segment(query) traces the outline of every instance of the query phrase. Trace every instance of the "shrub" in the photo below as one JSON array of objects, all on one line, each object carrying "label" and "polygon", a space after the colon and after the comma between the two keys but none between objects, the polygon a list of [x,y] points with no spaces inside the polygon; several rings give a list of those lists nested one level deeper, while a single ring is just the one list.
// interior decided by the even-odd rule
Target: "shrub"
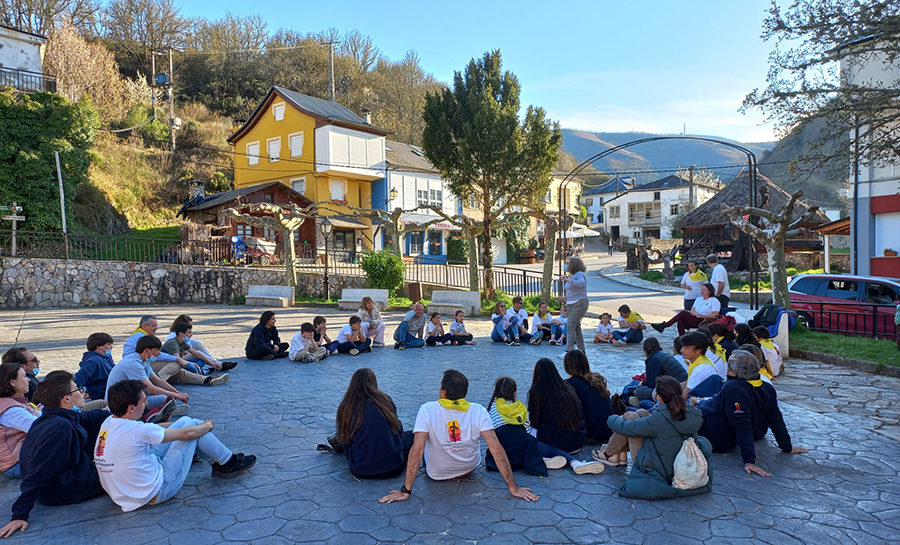
[{"label": "shrub", "polygon": [[362,254],[359,261],[361,266],[367,275],[369,287],[377,289],[387,289],[392,296],[403,284],[406,266],[400,257],[387,250],[375,251],[367,251]]},{"label": "shrub", "polygon": [[448,241],[447,247],[448,262],[453,263],[468,263],[468,241],[464,238],[451,237]]}]

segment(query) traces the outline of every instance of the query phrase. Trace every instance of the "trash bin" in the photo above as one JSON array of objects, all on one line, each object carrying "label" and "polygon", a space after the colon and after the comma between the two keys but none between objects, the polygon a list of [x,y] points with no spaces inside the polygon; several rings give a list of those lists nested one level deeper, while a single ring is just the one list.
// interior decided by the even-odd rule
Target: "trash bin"
[{"label": "trash bin", "polygon": [[422,284],[418,282],[414,282],[408,284],[409,299],[414,302],[418,301],[422,299]]}]

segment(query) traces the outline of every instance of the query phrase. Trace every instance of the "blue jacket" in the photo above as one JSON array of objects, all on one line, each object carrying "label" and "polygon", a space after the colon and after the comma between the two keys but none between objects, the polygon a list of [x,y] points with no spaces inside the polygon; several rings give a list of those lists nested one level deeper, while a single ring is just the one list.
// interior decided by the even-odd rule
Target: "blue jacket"
[{"label": "blue jacket", "polygon": [[57,408],[45,408],[41,416],[33,424],[22,445],[20,453],[20,466],[22,478],[20,489],[21,493],[12,506],[12,520],[27,520],[36,500],[48,506],[79,503],[103,493],[96,468],[93,463],[93,449],[102,424],[112,413],[102,410],[79,412]]},{"label": "blue jacket", "polygon": [[115,364],[110,355],[101,355],[93,351],[87,351],[83,355],[80,365],[80,370],[75,374],[73,379],[76,385],[80,387],[85,387],[88,394],[92,400],[97,400],[104,399],[106,390],[108,376]]},{"label": "blue jacket", "polygon": [[402,425],[398,432],[394,433],[388,420],[372,402],[368,400],[364,402],[362,423],[351,441],[342,445],[352,474],[364,477],[372,476],[390,472],[406,464],[401,436],[403,432]]},{"label": "blue jacket", "polygon": [[607,424],[607,420],[610,415],[614,414],[609,397],[604,398],[598,390],[590,385],[584,378],[574,376],[565,380],[572,386],[581,402],[585,423],[586,435],[601,443],[607,443],[612,433]]},{"label": "blue jacket", "polygon": [[686,382],[689,377],[683,366],[672,356],[660,350],[658,350],[650,355],[645,361],[645,379],[641,384],[651,389],[656,387],[656,382],[659,376],[668,375],[680,382]]}]

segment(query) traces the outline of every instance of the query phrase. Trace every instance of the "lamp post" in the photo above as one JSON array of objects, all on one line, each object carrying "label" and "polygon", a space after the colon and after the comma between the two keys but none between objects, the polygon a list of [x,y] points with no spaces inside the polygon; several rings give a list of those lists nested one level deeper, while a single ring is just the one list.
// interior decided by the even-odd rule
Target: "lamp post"
[{"label": "lamp post", "polygon": [[387,203],[388,205],[394,200],[398,197],[399,193],[397,189],[392,187],[389,193],[389,198]]},{"label": "lamp post", "polygon": [[326,217],[321,222],[320,226],[325,242],[324,280],[324,297],[326,301],[330,299],[328,269],[328,242],[333,230],[333,226],[329,219]]}]

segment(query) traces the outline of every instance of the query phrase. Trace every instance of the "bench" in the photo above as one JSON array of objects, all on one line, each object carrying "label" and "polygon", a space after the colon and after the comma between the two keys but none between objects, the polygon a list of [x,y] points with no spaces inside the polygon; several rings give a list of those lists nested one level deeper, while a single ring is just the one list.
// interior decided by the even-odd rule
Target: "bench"
[{"label": "bench", "polygon": [[438,312],[445,316],[452,317],[457,310],[463,310],[466,316],[478,316],[481,312],[481,298],[480,292],[451,290],[437,290],[432,293],[431,303],[428,308],[429,312]]},{"label": "bench", "polygon": [[383,310],[389,306],[389,292],[385,289],[343,289],[341,293],[341,297],[338,302],[340,310],[351,310],[355,311],[359,309],[364,296],[372,297],[379,311]]},{"label": "bench", "polygon": [[[787,313],[781,314],[781,316],[778,326],[778,333],[775,337],[771,339],[778,346],[781,353],[784,358],[787,358],[789,353],[789,317]],[[735,311],[748,321],[752,319],[758,311],[746,309],[739,309]]]},{"label": "bench", "polygon": [[294,302],[294,288],[289,286],[261,285],[250,285],[248,293],[245,300],[245,304],[249,306],[263,306],[284,308],[293,306]]}]

